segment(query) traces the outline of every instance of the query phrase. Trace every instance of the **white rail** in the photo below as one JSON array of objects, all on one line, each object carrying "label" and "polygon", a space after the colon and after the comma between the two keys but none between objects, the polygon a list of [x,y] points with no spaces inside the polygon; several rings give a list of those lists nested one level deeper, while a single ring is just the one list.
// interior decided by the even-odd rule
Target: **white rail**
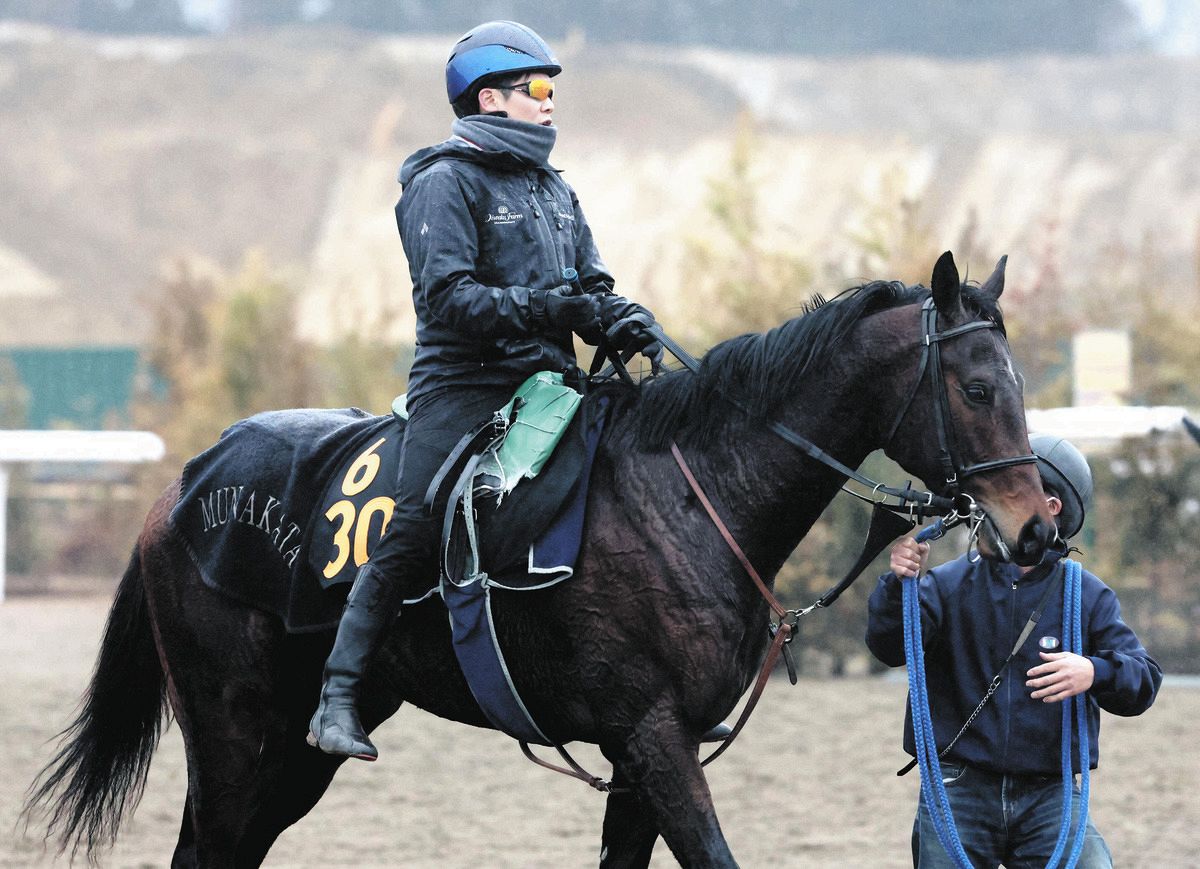
[{"label": "white rail", "polygon": [[163,442],[155,433],[136,431],[92,431],[0,430],[0,604],[5,600],[6,568],[6,512],[9,465],[24,462],[58,462],[81,463],[85,462],[134,463],[160,460],[166,452]]}]

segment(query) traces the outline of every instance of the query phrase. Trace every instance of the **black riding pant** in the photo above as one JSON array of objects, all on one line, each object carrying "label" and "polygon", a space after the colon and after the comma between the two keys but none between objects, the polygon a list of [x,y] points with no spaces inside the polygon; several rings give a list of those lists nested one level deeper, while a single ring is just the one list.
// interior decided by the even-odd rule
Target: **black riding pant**
[{"label": "black riding pant", "polygon": [[448,388],[423,395],[410,408],[401,452],[394,513],[385,533],[370,555],[370,563],[393,583],[393,590],[406,598],[422,594],[436,582],[441,518],[430,516],[423,503],[429,484],[461,437],[508,402],[519,384],[501,386]]}]

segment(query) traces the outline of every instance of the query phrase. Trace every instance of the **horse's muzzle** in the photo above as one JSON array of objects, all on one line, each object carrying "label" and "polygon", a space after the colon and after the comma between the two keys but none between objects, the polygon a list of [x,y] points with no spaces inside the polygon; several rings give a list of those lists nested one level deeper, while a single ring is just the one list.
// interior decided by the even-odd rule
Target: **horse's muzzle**
[{"label": "horse's muzzle", "polygon": [[1057,528],[1038,516],[1033,516],[1024,523],[1015,541],[1011,543],[1005,541],[1002,534],[994,521],[989,516],[980,541],[980,553],[986,557],[1002,561],[1012,562],[1020,566],[1031,566],[1039,563],[1049,545],[1057,539]]},{"label": "horse's muzzle", "polygon": [[1038,564],[1049,546],[1057,537],[1057,528],[1053,523],[1047,522],[1040,516],[1034,516],[1025,523],[1021,530],[1014,553],[1014,560],[1018,565],[1027,566]]}]

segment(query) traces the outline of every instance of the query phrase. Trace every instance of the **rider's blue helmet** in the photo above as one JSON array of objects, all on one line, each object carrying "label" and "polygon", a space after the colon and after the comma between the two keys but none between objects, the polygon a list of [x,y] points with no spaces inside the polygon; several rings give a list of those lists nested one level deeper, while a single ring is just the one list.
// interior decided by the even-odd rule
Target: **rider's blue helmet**
[{"label": "rider's blue helmet", "polygon": [[1093,493],[1093,479],[1090,467],[1086,459],[1074,445],[1064,438],[1049,434],[1038,434],[1030,436],[1030,444],[1033,452],[1037,457],[1037,466],[1045,487],[1062,502],[1063,506],[1058,521],[1061,536],[1065,539],[1073,537],[1081,528]]},{"label": "rider's blue helmet", "polygon": [[552,77],[561,72],[561,66],[546,42],[531,29],[519,23],[510,21],[491,21],[473,28],[457,41],[446,64],[446,81],[449,100],[453,104],[483,78],[496,74],[545,71]]}]

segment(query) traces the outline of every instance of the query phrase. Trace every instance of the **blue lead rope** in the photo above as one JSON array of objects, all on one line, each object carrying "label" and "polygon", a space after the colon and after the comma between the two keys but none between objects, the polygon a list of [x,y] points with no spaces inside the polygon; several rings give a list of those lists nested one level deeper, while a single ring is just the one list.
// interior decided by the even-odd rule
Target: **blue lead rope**
[{"label": "blue lead rope", "polygon": [[[1063,814],[1056,846],[1047,865],[1047,869],[1055,869],[1065,847],[1070,827],[1073,772],[1071,749],[1071,711],[1074,710],[1077,729],[1081,775],[1080,809],[1071,850],[1065,865],[1066,869],[1073,869],[1081,853],[1087,824],[1090,784],[1090,746],[1085,693],[1070,697],[1062,706],[1062,751]],[[1065,560],[1065,571],[1063,614],[1063,648],[1079,655],[1083,655],[1081,629],[1081,601],[1082,569],[1080,563],[1073,560]]]},{"label": "blue lead rope", "polygon": [[[922,797],[931,817],[938,840],[959,869],[973,869],[957,831],[942,775],[930,712],[925,674],[918,576],[902,580],[904,636],[914,737],[920,774]],[[1058,839],[1046,869],[1056,869],[1070,832],[1073,772],[1071,731],[1072,711],[1077,725],[1081,764],[1081,791],[1080,810],[1073,843],[1064,869],[1074,869],[1081,853],[1088,816],[1090,750],[1085,694],[1079,694],[1064,701],[1062,712],[1062,756],[1063,810]],[[1082,655],[1081,616],[1081,564],[1072,560],[1065,560],[1063,623],[1063,648]],[[944,529],[940,520],[917,534],[916,541],[921,542],[942,536]]]},{"label": "blue lead rope", "polygon": [[[912,721],[919,768],[922,797],[931,816],[936,834],[944,849],[960,869],[971,869],[971,864],[962,846],[953,818],[941,771],[929,708],[925,672],[919,592],[919,577],[908,577],[902,582],[904,632]],[[942,521],[938,522],[923,530],[915,537],[918,543],[941,536],[943,532]]]}]

